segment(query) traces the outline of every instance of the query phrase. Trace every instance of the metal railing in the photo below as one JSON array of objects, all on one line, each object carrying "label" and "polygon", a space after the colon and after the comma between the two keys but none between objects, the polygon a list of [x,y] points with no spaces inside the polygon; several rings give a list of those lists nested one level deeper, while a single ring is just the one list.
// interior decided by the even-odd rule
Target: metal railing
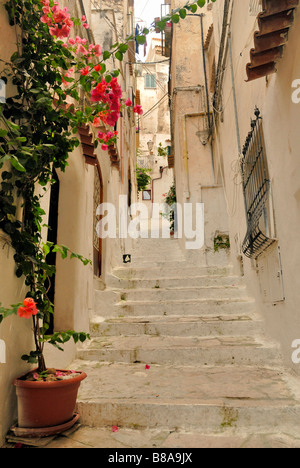
[{"label": "metal railing", "polygon": [[262,123],[262,118],[259,111],[256,107],[255,112],[256,119],[251,120],[251,130],[248,134],[242,153],[243,155],[241,163],[243,192],[248,226],[247,233],[243,245],[243,253],[248,257],[255,258],[274,242],[274,239],[269,238],[269,208],[270,186],[271,186],[266,155]]}]

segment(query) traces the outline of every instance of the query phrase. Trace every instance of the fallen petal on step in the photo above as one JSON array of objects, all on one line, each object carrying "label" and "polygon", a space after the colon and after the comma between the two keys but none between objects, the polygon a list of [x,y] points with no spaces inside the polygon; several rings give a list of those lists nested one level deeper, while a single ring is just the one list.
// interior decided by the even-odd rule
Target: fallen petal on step
[{"label": "fallen petal on step", "polygon": [[150,369],[150,365],[146,364],[145,367],[146,370]]},{"label": "fallen petal on step", "polygon": [[118,432],[119,429],[118,426],[112,426],[112,432]]}]

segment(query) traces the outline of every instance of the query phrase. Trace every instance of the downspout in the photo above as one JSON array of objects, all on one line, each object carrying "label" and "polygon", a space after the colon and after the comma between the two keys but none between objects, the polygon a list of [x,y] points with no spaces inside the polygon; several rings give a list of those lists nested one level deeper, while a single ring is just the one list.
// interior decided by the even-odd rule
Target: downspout
[{"label": "downspout", "polygon": [[[204,45],[204,35],[203,20],[204,14],[200,14],[201,26],[201,33],[202,47],[203,63],[205,82],[206,95],[207,109],[207,115],[209,131],[208,140],[212,133],[212,127],[210,117],[210,106],[209,99],[208,84],[206,66],[206,61]],[[214,158],[213,151],[213,143],[212,138],[210,144],[211,158],[211,162],[212,172],[213,182],[215,182]]]},{"label": "downspout", "polygon": [[232,82],[233,97],[234,107],[235,120],[236,128],[237,142],[238,146],[239,156],[241,155],[241,147],[240,132],[239,127],[238,112],[237,107],[236,90],[234,76],[233,61],[232,52],[231,31],[229,31],[228,36],[229,55],[230,57],[231,78]]}]

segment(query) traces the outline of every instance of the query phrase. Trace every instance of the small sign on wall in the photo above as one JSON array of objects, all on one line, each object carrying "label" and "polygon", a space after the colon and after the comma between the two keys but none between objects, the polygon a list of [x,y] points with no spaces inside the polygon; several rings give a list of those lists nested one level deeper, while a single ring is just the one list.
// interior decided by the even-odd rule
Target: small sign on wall
[{"label": "small sign on wall", "polygon": [[124,255],[123,256],[123,263],[126,264],[131,263],[131,255],[127,254],[126,254]]}]

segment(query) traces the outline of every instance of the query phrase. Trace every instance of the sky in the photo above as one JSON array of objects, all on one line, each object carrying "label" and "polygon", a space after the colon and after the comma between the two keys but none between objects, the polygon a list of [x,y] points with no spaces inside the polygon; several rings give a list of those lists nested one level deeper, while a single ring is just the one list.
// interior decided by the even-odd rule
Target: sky
[{"label": "sky", "polygon": [[[135,25],[139,21],[145,21],[145,23],[138,23],[142,28],[146,27],[150,29],[151,24],[154,22],[154,17],[161,17],[161,4],[164,3],[164,0],[135,0],[134,9],[135,7]],[[148,45],[147,49],[149,50],[149,48],[151,37],[161,37],[161,35],[154,34],[147,36],[147,41]],[[141,46],[140,51],[140,59],[144,62],[145,58],[143,55],[143,49]],[[163,8],[163,14],[166,12]]]},{"label": "sky", "polygon": [[145,21],[148,28],[153,21],[155,17],[160,17],[161,15],[161,4],[165,2],[162,0],[135,0],[135,13],[136,21],[137,21],[141,19]]}]

